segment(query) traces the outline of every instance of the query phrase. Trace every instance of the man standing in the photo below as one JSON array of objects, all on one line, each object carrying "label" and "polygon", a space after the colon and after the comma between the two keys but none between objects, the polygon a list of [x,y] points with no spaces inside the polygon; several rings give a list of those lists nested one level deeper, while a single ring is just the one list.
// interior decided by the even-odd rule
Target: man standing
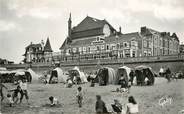
[{"label": "man standing", "polygon": [[163,67],[161,67],[159,73],[161,77],[163,77],[164,71]]}]

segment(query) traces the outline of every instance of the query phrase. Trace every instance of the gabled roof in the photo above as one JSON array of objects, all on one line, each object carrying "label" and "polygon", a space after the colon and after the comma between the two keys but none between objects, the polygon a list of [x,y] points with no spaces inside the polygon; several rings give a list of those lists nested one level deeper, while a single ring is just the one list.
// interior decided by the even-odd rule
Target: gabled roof
[{"label": "gabled roof", "polygon": [[130,41],[134,39],[135,39],[139,38],[138,39],[142,38],[140,34],[138,33],[140,32],[131,32],[133,33],[128,33],[117,36],[119,37],[117,39],[116,36],[114,36],[108,37],[104,40],[109,43],[116,42]]},{"label": "gabled roof", "polygon": [[64,49],[65,45],[66,47],[67,39],[65,39],[63,43],[59,49],[62,50],[60,49]]},{"label": "gabled roof", "polygon": [[72,39],[74,39],[79,38],[92,36],[103,35],[103,28],[105,24],[109,25],[109,26],[112,32],[113,31],[117,31],[105,20],[101,20],[91,17],[87,16],[82,22],[77,25],[78,26],[73,27],[71,35]]},{"label": "gabled roof", "polygon": [[102,27],[106,24],[108,23],[104,20],[100,20],[92,17],[87,16],[84,20],[75,27],[73,27],[72,32],[76,32],[89,30],[97,28],[101,28]]},{"label": "gabled roof", "polygon": [[145,26],[140,28],[145,30],[144,31],[143,33],[141,32],[142,35],[149,35],[156,34],[154,33],[160,34],[160,32],[152,29]]},{"label": "gabled roof", "polygon": [[44,47],[44,52],[52,52],[52,50],[49,39],[48,37],[46,43]]},{"label": "gabled roof", "polygon": [[173,33],[171,37],[175,38],[175,40],[179,41],[179,39],[177,35],[175,34],[177,33]]}]

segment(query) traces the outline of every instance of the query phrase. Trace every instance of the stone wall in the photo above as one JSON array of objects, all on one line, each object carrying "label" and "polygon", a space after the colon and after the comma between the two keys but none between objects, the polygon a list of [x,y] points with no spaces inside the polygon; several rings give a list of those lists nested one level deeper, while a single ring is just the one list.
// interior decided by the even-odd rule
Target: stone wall
[{"label": "stone wall", "polygon": [[[115,59],[105,59],[95,60],[77,61],[70,61],[62,63],[61,63],[60,67],[64,70],[66,71],[75,67],[75,66],[79,66],[80,69],[85,72],[95,72],[98,68],[102,66],[105,67],[111,67],[115,69],[124,65],[129,67],[133,68],[140,65],[144,65],[152,67],[153,70],[157,72],[159,71],[160,67],[168,67],[172,70],[170,71],[176,72],[182,70],[184,73],[184,55],[179,56],[177,55],[171,55],[173,56],[169,56],[151,57],[145,57],[133,58]],[[41,63],[37,64],[15,64],[2,66],[10,70],[18,69],[22,69],[30,67],[35,71],[40,74],[50,69],[54,68],[54,65],[50,63]]]}]

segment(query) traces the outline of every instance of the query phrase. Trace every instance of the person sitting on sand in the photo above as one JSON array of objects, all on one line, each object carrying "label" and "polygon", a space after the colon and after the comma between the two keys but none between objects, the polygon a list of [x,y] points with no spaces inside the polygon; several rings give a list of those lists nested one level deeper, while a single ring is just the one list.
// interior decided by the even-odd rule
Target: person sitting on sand
[{"label": "person sitting on sand", "polygon": [[67,79],[66,87],[69,88],[71,88],[73,85],[73,83],[71,79]]},{"label": "person sitting on sand", "polygon": [[138,105],[133,96],[130,96],[128,99],[127,108],[127,110],[126,114],[138,114],[139,112]]},{"label": "person sitting on sand", "polygon": [[59,104],[58,100],[56,100],[58,99],[52,96],[49,97],[50,103],[51,108],[53,106],[57,106],[55,105]]},{"label": "person sitting on sand", "polygon": [[128,91],[128,84],[125,79],[124,77],[121,77],[119,81],[119,82],[121,85],[120,90],[121,92],[125,92]]},{"label": "person sitting on sand", "polygon": [[9,92],[13,92],[12,96],[13,98],[14,103],[17,103],[18,99],[19,101],[18,94],[19,93],[21,93],[21,89],[19,85],[18,85],[16,89],[9,90]]},{"label": "person sitting on sand", "polygon": [[10,107],[12,107],[14,102],[11,95],[9,94],[7,94],[8,103]]},{"label": "person sitting on sand", "polygon": [[117,112],[117,114],[121,114],[122,110],[122,106],[120,102],[118,101],[120,100],[114,99],[114,104],[112,104],[112,107],[115,112]]},{"label": "person sitting on sand", "polygon": [[101,96],[100,95],[96,95],[96,99],[97,99],[95,107],[96,110],[96,114],[104,114],[108,113],[106,106],[103,100],[101,100]]}]

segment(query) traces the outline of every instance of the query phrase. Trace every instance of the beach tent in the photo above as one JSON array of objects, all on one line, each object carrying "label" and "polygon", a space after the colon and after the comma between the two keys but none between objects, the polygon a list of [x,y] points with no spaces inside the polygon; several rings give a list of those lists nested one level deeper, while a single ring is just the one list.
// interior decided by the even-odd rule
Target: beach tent
[{"label": "beach tent", "polygon": [[12,74],[14,74],[13,78],[14,76],[14,81],[22,80],[25,79],[29,82],[32,82],[32,76],[30,72],[24,69],[18,69],[13,71],[12,70]]},{"label": "beach tent", "polygon": [[146,77],[149,83],[146,85],[153,85],[155,80],[155,75],[153,71],[152,72],[152,68],[147,66],[142,65],[140,66],[135,67],[135,72],[137,83],[137,85],[144,85],[145,83],[145,82]]},{"label": "beach tent", "polygon": [[[49,83],[55,82],[56,81],[57,83],[62,82],[62,83],[66,83],[68,78],[68,75],[65,74],[61,68],[58,67],[54,69],[51,71],[50,80],[49,78]],[[55,79],[56,79],[57,80],[55,80]]]},{"label": "beach tent", "polygon": [[0,67],[0,78],[2,83],[6,83],[11,82],[11,76],[8,74],[10,74],[10,70],[9,72],[6,68],[2,67]]},{"label": "beach tent", "polygon": [[102,85],[115,84],[116,79],[115,76],[115,70],[112,68],[108,67],[104,67],[104,68],[99,69],[97,75],[96,79],[97,78],[98,78],[98,82],[100,86]]},{"label": "beach tent", "polygon": [[26,70],[24,69],[19,69],[11,71],[10,75],[13,77],[14,77],[14,81],[17,81],[21,79],[25,79],[29,82],[35,81],[38,80],[39,77],[38,74],[37,74],[30,68]]},{"label": "beach tent", "polygon": [[76,65],[72,70],[69,70],[69,77],[74,81],[76,81],[76,77],[79,77],[81,82],[81,83],[85,83],[88,82],[87,79],[86,75],[85,75],[83,71],[82,73]]},{"label": "beach tent", "polygon": [[26,70],[31,74],[32,78],[32,81],[38,81],[39,77],[39,75],[34,72],[30,67],[29,69]]},{"label": "beach tent", "polygon": [[124,77],[125,80],[128,84],[129,79],[130,81],[130,76],[129,75],[131,71],[131,68],[130,68],[126,66],[122,66],[124,67],[119,67],[116,74],[116,84],[119,84],[119,81],[121,77]]},{"label": "beach tent", "polygon": [[78,67],[76,65],[76,68],[75,66],[73,70],[75,70],[79,73],[79,77],[80,77],[82,83],[84,83],[88,82],[87,79],[86,74],[85,76],[84,72],[80,71]]}]

